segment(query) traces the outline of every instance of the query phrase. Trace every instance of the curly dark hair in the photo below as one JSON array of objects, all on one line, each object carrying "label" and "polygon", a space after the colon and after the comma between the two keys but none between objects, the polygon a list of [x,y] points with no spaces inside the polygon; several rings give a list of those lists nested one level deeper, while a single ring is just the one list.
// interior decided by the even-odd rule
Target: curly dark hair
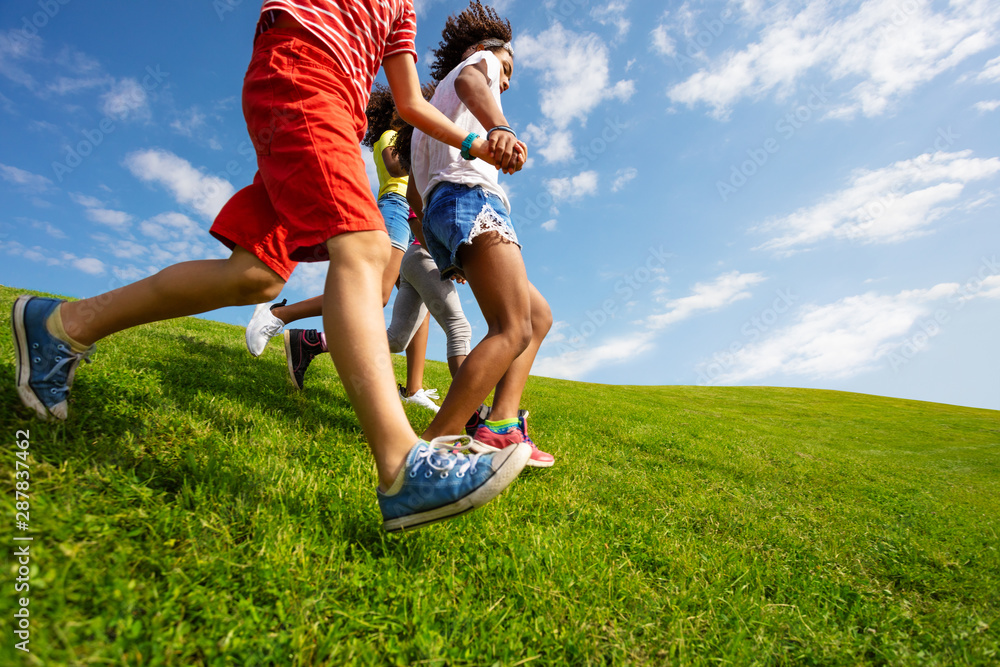
[{"label": "curly dark hair", "polygon": [[365,111],[368,124],[366,133],[361,144],[373,150],[375,145],[384,132],[391,129],[398,131],[406,125],[397,114],[391,91],[387,85],[377,82],[372,89],[367,107]]},{"label": "curly dark hair", "polygon": [[[414,126],[404,123],[404,126],[398,130],[393,146],[393,154],[399,161],[402,168],[409,174],[411,166],[411,143]],[[424,98],[429,101],[433,96],[438,84],[438,81],[422,84],[421,89]]]},{"label": "curly dark hair", "polygon": [[478,0],[473,0],[464,12],[449,17],[442,32],[442,39],[434,53],[435,60],[430,69],[431,76],[437,81],[444,79],[450,72],[462,62],[462,56],[469,47],[487,39],[497,39],[508,43],[512,38],[512,31],[509,21],[500,17],[492,7],[482,5]]}]

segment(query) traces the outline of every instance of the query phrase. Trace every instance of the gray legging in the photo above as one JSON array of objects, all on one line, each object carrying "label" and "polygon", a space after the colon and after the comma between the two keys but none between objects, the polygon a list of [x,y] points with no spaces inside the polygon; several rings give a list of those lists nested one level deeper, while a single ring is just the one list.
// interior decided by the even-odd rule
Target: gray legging
[{"label": "gray legging", "polygon": [[451,280],[443,281],[437,266],[431,256],[423,246],[412,244],[406,251],[401,261],[398,293],[394,303],[391,322],[387,331],[390,349],[394,354],[405,350],[425,318],[428,308],[447,336],[447,358],[468,355],[471,348],[471,327],[463,312],[457,290]]}]

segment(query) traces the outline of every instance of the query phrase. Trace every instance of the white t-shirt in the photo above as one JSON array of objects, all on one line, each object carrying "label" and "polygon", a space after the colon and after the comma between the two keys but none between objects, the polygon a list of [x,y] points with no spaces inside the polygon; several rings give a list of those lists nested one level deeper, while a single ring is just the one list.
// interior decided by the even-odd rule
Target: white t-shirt
[{"label": "white t-shirt", "polygon": [[[492,165],[480,159],[466,160],[461,156],[461,150],[435,140],[415,128],[411,142],[411,175],[425,206],[433,188],[440,182],[460,183],[471,187],[480,186],[501,198],[509,213],[510,205],[506,194],[498,183],[499,171]],[[473,132],[485,139],[486,130],[459,98],[455,90],[455,80],[465,67],[486,61],[488,84],[497,104],[500,109],[500,80],[502,66],[498,58],[490,51],[477,51],[451,71],[439,84],[431,100],[432,104],[459,127],[469,132]]]}]

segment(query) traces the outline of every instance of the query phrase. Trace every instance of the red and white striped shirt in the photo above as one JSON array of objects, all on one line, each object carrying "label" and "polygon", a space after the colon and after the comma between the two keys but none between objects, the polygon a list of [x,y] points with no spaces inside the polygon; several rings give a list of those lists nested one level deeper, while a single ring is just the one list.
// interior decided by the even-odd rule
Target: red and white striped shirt
[{"label": "red and white striped shirt", "polygon": [[327,45],[338,62],[351,77],[358,91],[362,110],[366,107],[374,79],[380,68],[384,57],[407,52],[417,59],[415,48],[416,22],[412,0],[264,0],[261,13],[280,9],[293,16],[299,23]]}]

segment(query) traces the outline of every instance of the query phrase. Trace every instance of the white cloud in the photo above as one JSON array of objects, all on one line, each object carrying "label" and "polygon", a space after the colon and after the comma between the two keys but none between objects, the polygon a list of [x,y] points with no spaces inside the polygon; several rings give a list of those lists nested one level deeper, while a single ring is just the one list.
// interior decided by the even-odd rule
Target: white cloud
[{"label": "white cloud", "polygon": [[619,39],[623,38],[629,31],[631,24],[630,20],[625,16],[628,5],[628,0],[613,0],[606,5],[596,7],[591,10],[591,16],[596,20],[603,25],[614,25],[617,31],[616,38]]},{"label": "white cloud", "polygon": [[203,232],[199,224],[192,220],[188,216],[174,212],[169,212],[160,214],[140,223],[140,229],[143,234],[159,241],[165,241],[173,239],[183,239],[196,237]]},{"label": "white cloud", "polygon": [[629,182],[633,180],[638,174],[637,169],[630,167],[628,168],[621,169],[616,172],[616,176],[611,188],[613,192],[618,192]]},{"label": "white cloud", "polygon": [[63,267],[68,266],[92,275],[99,275],[105,272],[105,264],[96,258],[90,257],[81,258],[71,253],[65,252],[51,255],[49,249],[39,246],[28,247],[16,241],[0,244],[0,249],[10,255],[20,256],[27,260],[41,263],[55,267]]},{"label": "white cloud", "polygon": [[583,171],[577,176],[551,179],[545,181],[545,185],[548,189],[555,202],[566,201],[574,201],[588,195],[596,194],[598,182],[598,176],[597,171]]},{"label": "white cloud", "polygon": [[845,11],[841,4],[813,0],[800,9],[790,2],[777,3],[766,13],[773,18],[761,28],[758,41],[737,52],[727,51],[713,63],[667,91],[672,101],[690,106],[708,104],[714,117],[726,119],[734,105],[742,99],[775,93],[780,100],[794,92],[797,83],[812,69],[823,70],[830,80],[852,84],[845,103],[828,114],[833,117],[850,118],[860,113],[870,117],[886,113],[897,99],[997,42],[1000,5],[989,2],[955,2],[935,12],[936,5],[918,0],[901,4],[892,0],[872,0],[858,4],[853,12]]},{"label": "white cloud", "polygon": [[102,275],[105,271],[105,266],[103,262],[95,258],[88,257],[86,258],[80,258],[72,260],[72,265],[76,268],[90,275]]},{"label": "white cloud", "polygon": [[100,208],[104,206],[104,203],[100,200],[92,196],[81,194],[83,193],[70,193],[70,198],[78,204],[86,208]]},{"label": "white cloud", "polygon": [[652,334],[648,332],[642,332],[612,339],[597,346],[575,348],[565,343],[558,344],[559,353],[555,356],[536,359],[532,367],[532,374],[541,376],[575,380],[579,379],[598,367],[611,363],[621,363],[646,352],[652,349]]},{"label": "white cloud", "polygon": [[42,221],[33,220],[29,222],[33,228],[41,230],[53,238],[62,239],[68,238],[64,232],[50,223]]},{"label": "white cloud", "polygon": [[298,294],[304,298],[313,297],[324,292],[326,278],[329,266],[329,262],[305,262],[298,264],[293,274],[287,283],[284,291]]},{"label": "white cloud", "polygon": [[542,229],[549,231],[555,231],[558,223],[557,219],[551,219],[541,224]]},{"label": "white cloud", "polygon": [[123,231],[129,227],[133,218],[130,214],[120,211],[101,208],[87,208],[87,217],[92,220],[99,223],[113,228],[119,231]]},{"label": "white cloud", "polygon": [[976,80],[982,82],[1000,82],[1000,56],[999,56],[987,62],[983,71],[977,76]]},{"label": "white cloud", "polygon": [[[649,316],[632,332],[623,336],[614,337],[594,345],[586,345],[587,340],[602,324],[590,319],[576,330],[564,322],[556,322],[541,350],[546,353],[554,349],[556,354],[537,358],[532,369],[532,374],[569,379],[579,379],[600,366],[629,360],[650,350],[659,331],[666,327],[705,312],[714,311],[751,296],[747,288],[766,279],[759,274],[734,271],[719,276],[711,283],[699,283],[694,286],[690,295],[672,300],[661,300],[662,312]],[[666,278],[662,276],[657,279],[662,281]]]},{"label": "white cloud", "polygon": [[592,33],[577,33],[556,22],[550,28],[536,36],[526,34],[517,38],[514,47],[519,66],[525,69],[541,71],[540,106],[546,120],[534,135],[540,142],[539,151],[549,162],[569,160],[572,156],[572,138],[568,128],[573,121],[585,124],[590,113],[603,102],[610,99],[626,101],[634,94],[634,82],[630,80],[611,81],[608,48],[598,36]]},{"label": "white cloud", "polygon": [[22,190],[31,193],[38,193],[46,191],[52,184],[51,180],[43,176],[35,174],[19,168],[0,163],[0,176],[5,181],[15,185]]},{"label": "white cloud", "polygon": [[758,273],[741,273],[736,270],[721,275],[709,283],[698,283],[694,286],[690,295],[672,300],[667,300],[663,303],[664,311],[648,317],[645,323],[650,330],[658,330],[689,318],[703,311],[714,311],[740,300],[752,297],[747,288],[766,280],[764,276]]},{"label": "white cloud", "polygon": [[534,147],[545,159],[549,163],[568,161],[575,156],[575,147],[572,132],[568,130],[555,130],[551,128],[543,128],[534,124],[529,124],[523,133],[523,137],[530,147]]},{"label": "white cloud", "polygon": [[131,215],[125,212],[106,208],[104,202],[94,197],[77,193],[70,193],[70,197],[73,201],[87,209],[86,214],[89,219],[100,224],[108,226],[120,232],[124,231],[129,228],[133,219]]},{"label": "white cloud", "polygon": [[111,85],[111,89],[102,96],[102,111],[106,115],[119,120],[144,120],[150,117],[147,92],[135,78],[126,78],[117,81]]},{"label": "white cloud", "polygon": [[661,24],[652,30],[650,34],[654,52],[666,57],[673,57],[676,53],[676,44],[673,39],[669,36],[666,24]]},{"label": "white cloud", "polygon": [[1000,158],[979,159],[971,157],[971,150],[952,153],[937,152],[898,162],[878,170],[858,170],[852,176],[846,188],[827,197],[821,202],[760,226],[759,231],[777,231],[780,235],[757,247],[787,254],[802,246],[806,246],[829,238],[855,240],[865,243],[893,243],[926,233],[931,223],[955,209],[966,185],[971,182],[991,177],[1000,171]]},{"label": "white cloud", "polygon": [[206,219],[212,221],[235,191],[231,183],[225,179],[209,175],[194,167],[187,161],[168,151],[159,149],[149,149],[130,153],[125,160],[125,164],[134,176],[146,182],[157,183],[165,187],[180,204],[189,206]]},{"label": "white cloud", "polygon": [[186,112],[180,117],[171,122],[170,127],[183,136],[190,138],[194,136],[195,131],[205,126],[205,122],[206,116],[197,109],[197,107],[193,107]]},{"label": "white cloud", "polygon": [[890,295],[872,292],[844,298],[823,306],[812,305],[801,307],[790,326],[770,331],[764,339],[744,346],[734,352],[717,353],[712,360],[698,365],[700,376],[713,384],[735,384],[778,376],[802,376],[812,378],[834,379],[850,377],[873,369],[907,346],[917,345],[922,335],[924,344],[939,331],[946,318],[931,315],[942,311],[937,305],[945,299],[951,302],[973,298],[1000,298],[1000,274],[993,274],[980,281],[974,293],[956,283],[942,283],[928,289],[909,290]]},{"label": "white cloud", "polygon": [[974,109],[982,113],[986,113],[994,111],[1000,107],[1000,100],[987,100],[978,102],[974,105]]}]

